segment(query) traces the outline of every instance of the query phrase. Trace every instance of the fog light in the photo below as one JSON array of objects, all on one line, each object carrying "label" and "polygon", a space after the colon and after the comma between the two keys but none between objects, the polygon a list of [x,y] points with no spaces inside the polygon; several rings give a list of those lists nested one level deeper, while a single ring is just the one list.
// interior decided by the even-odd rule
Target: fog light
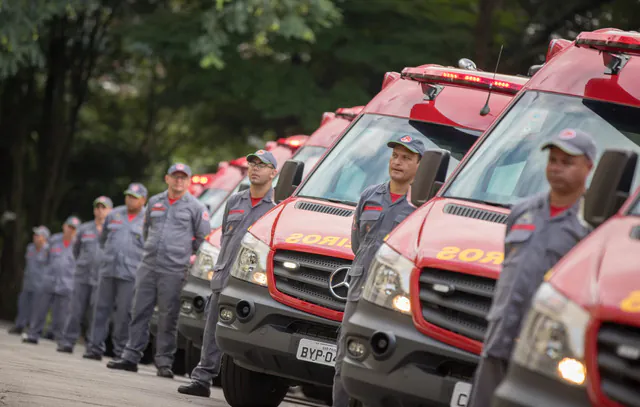
[{"label": "fog light", "polygon": [[188,314],[192,312],[193,311],[193,307],[191,303],[189,301],[185,300],[184,299],[181,303],[181,311],[184,313]]},{"label": "fog light", "polygon": [[353,339],[352,339],[348,341],[347,350],[350,356],[351,356],[356,359],[360,359],[364,357],[366,353],[366,348],[365,344],[357,340]]},{"label": "fog light", "polygon": [[578,385],[582,385],[585,381],[586,377],[586,369],[584,365],[580,361],[570,358],[563,358],[558,364],[558,371],[561,377],[567,381]]},{"label": "fog light", "polygon": [[252,302],[246,300],[242,300],[237,303],[235,311],[238,319],[242,322],[244,322],[252,318],[254,311],[254,307]]},{"label": "fog light", "polygon": [[231,310],[227,308],[221,308],[220,311],[219,315],[221,320],[228,323],[232,321],[235,317],[234,312]]},{"label": "fog light", "polygon": [[379,331],[374,333],[371,337],[370,342],[371,349],[373,354],[376,359],[383,359],[387,357],[393,353],[396,344],[396,340],[393,333],[388,333]]}]

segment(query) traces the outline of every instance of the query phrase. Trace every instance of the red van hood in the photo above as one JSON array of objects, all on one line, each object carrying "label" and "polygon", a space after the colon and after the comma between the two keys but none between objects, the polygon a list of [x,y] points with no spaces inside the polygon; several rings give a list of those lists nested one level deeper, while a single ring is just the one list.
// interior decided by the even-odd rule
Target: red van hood
[{"label": "red van hood", "polygon": [[630,302],[636,309],[635,314],[624,310],[624,303],[633,291],[640,291],[640,274],[637,269],[640,262],[640,240],[632,238],[630,234],[634,227],[640,227],[640,218],[629,216],[616,216],[594,231],[561,260],[554,268],[550,283],[556,288],[577,303],[591,310],[595,318],[602,320],[612,320],[639,325],[637,310],[639,301]]},{"label": "red van hood", "polygon": [[[475,211],[490,212],[497,218],[505,219],[509,212],[507,209],[493,207],[460,200],[454,200],[446,198],[436,198],[412,214],[390,236],[387,243],[414,262],[418,268],[433,267],[462,272],[497,279],[502,266],[505,229],[505,224],[466,216],[462,214],[470,215]],[[411,242],[418,242],[417,247],[411,248]],[[456,215],[456,210],[464,213]]]},{"label": "red van hood", "polygon": [[[351,238],[350,234],[354,207],[330,203],[325,201],[294,197],[282,204],[282,209],[275,220],[271,245],[272,249],[278,249],[302,251],[336,257],[350,259],[354,257],[351,247]],[[314,206],[323,210],[331,209],[335,212],[343,212],[339,215],[323,213],[313,210]]]}]

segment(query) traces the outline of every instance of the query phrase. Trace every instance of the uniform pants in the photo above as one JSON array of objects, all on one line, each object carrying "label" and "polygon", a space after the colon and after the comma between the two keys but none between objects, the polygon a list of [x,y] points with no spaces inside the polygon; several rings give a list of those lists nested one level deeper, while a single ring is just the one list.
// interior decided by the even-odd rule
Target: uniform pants
[{"label": "uniform pants", "polygon": [[506,360],[489,356],[482,356],[477,369],[475,373],[469,401],[466,407],[490,407],[494,392],[503,380],[506,375],[508,366],[508,361]]},{"label": "uniform pants", "polygon": [[47,314],[51,308],[52,314],[51,324],[48,329],[53,335],[56,340],[60,339],[64,325],[65,318],[68,314],[71,294],[63,295],[42,291],[37,293],[34,308],[30,319],[28,336],[32,339],[38,339],[42,333],[46,320]]},{"label": "uniform pants", "polygon": [[36,296],[36,292],[23,290],[19,295],[18,304],[18,312],[15,323],[16,328],[22,329],[29,325],[30,318],[32,313],[34,303]]},{"label": "uniform pants", "polygon": [[86,325],[86,315],[91,312],[93,287],[86,283],[81,283],[79,282],[74,284],[74,289],[71,298],[71,304],[69,314],[66,320],[63,331],[62,336],[58,342],[59,347],[74,347],[80,335],[82,325]]},{"label": "uniform pants", "polygon": [[345,356],[346,346],[346,329],[344,329],[345,325],[355,311],[357,303],[357,301],[347,301],[343,316],[342,324],[339,330],[339,334],[337,344],[337,351],[335,367],[335,372],[333,386],[333,407],[348,407],[350,397],[346,391],[341,380],[341,374],[342,362]]},{"label": "uniform pants", "polygon": [[101,276],[98,283],[93,314],[93,322],[90,331],[90,339],[86,352],[97,355],[103,355],[105,351],[105,341],[109,333],[109,322],[113,313],[113,329],[111,338],[113,345],[113,350],[115,355],[121,355],[128,339],[128,332],[131,315],[131,310],[135,287],[135,282],[118,278]]},{"label": "uniform pants", "polygon": [[196,382],[207,388],[211,386],[213,378],[219,375],[221,364],[222,353],[217,344],[215,336],[216,328],[218,320],[218,308],[219,292],[213,292],[209,300],[208,310],[203,339],[200,361],[191,374],[192,381]]},{"label": "uniform pants", "polygon": [[159,272],[150,270],[144,265],[140,267],[137,281],[132,313],[132,318],[129,328],[129,339],[121,359],[138,364],[149,341],[149,326],[154,310],[154,305],[158,305],[158,320],[156,344],[155,364],[157,368],[172,367],[177,345],[177,326],[180,309],[180,295],[185,277],[183,273]]}]

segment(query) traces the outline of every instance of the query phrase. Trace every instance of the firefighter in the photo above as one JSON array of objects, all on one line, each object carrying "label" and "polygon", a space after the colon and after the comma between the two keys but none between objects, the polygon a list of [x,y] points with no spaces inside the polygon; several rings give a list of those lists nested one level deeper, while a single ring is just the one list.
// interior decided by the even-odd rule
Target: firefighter
[{"label": "firefighter", "polygon": [[546,177],[550,187],[550,191],[533,197],[515,205],[507,219],[503,267],[487,319],[489,323],[479,364],[476,371],[468,405],[470,407],[490,407],[492,395],[505,376],[515,341],[520,331],[520,325],[528,310],[533,296],[543,280],[545,273],[550,269],[574,246],[590,232],[591,228],[582,218],[583,197],[588,177],[593,167],[596,156],[596,146],[591,136],[579,130],[566,129],[554,135],[551,140],[543,144],[541,148],[549,151],[546,169]]},{"label": "firefighter", "polygon": [[49,242],[46,264],[43,270],[40,286],[30,319],[28,334],[23,339],[23,343],[37,344],[45,323],[47,315],[51,308],[52,314],[51,323],[44,338],[56,340],[60,338],[69,307],[71,295],[73,288],[73,276],[75,265],[72,246],[76,237],[76,232],[81,223],[79,218],[70,215],[63,225],[63,232],[53,235]]},{"label": "firefighter", "polygon": [[[71,353],[80,334],[81,324],[88,319],[90,324],[91,319],[94,289],[97,281],[95,277],[99,255],[98,237],[102,231],[104,222],[106,217],[113,206],[112,202],[108,197],[100,196],[94,200],[93,205],[94,220],[80,225],[73,247],[73,252],[76,264],[70,310],[61,337],[58,341],[57,352]],[[88,332],[90,325],[84,327]]]},{"label": "firefighter", "polygon": [[139,183],[131,183],[125,191],[125,205],[114,208],[105,219],[105,225],[99,237],[99,244],[102,252],[98,276],[98,284],[89,339],[83,359],[101,360],[105,350],[105,341],[109,332],[109,322],[113,313],[113,329],[111,338],[113,345],[113,350],[116,357],[120,357],[128,338],[128,329],[134,292],[136,272],[142,258],[144,242],[142,236],[144,206],[148,195],[146,187]]},{"label": "firefighter", "polygon": [[8,332],[12,334],[21,334],[25,327],[28,326],[33,306],[36,300],[36,294],[40,287],[40,282],[47,257],[48,243],[50,232],[48,228],[44,226],[33,227],[33,242],[27,245],[25,257],[25,267],[23,279],[22,290],[20,293],[18,303],[18,314],[16,318],[15,325]]},{"label": "firefighter", "polygon": [[[343,318],[343,323],[349,319],[355,310],[356,305],[361,295],[369,266],[386,235],[390,233],[394,227],[415,210],[406,198],[407,194],[415,176],[425,148],[421,141],[409,135],[396,137],[387,144],[392,150],[388,168],[390,181],[369,187],[363,191],[355,212],[351,234],[352,238],[352,249],[355,255],[355,259],[349,272],[349,286]],[[333,389],[333,406],[346,407],[349,403],[349,398],[341,381],[341,369],[346,347],[344,331],[339,332]]]},{"label": "firefighter", "polygon": [[255,153],[247,156],[250,185],[249,189],[237,193],[230,197],[225,207],[222,226],[221,250],[215,266],[211,284],[212,292],[208,300],[208,310],[200,362],[191,374],[191,383],[178,388],[179,393],[205,397],[210,397],[210,387],[213,378],[219,374],[222,354],[215,341],[215,334],[218,317],[218,302],[219,294],[226,285],[235,258],[240,248],[240,244],[248,228],[263,215],[274,207],[272,183],[277,171],[277,163],[273,154],[264,150],[259,150]]},{"label": "firefighter", "polygon": [[136,288],[127,344],[121,358],[112,361],[107,364],[107,368],[137,372],[138,363],[149,340],[149,324],[154,310],[154,306],[158,306],[158,322],[155,361],[158,377],[173,378],[172,366],[177,344],[177,325],[180,308],[180,293],[186,276],[190,258],[210,231],[209,216],[205,206],[188,192],[191,179],[191,169],[185,164],[179,163],[171,166],[165,176],[165,181],[168,186],[167,190],[150,198],[145,214],[145,220],[143,228],[144,240],[143,258],[136,277]]}]

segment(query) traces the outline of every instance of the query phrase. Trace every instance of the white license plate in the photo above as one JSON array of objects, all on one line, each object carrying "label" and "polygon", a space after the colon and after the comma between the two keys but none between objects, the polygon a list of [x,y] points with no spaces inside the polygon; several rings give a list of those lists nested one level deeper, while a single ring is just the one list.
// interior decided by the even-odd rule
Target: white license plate
[{"label": "white license plate", "polygon": [[455,384],[450,403],[450,407],[466,407],[468,402],[471,389],[471,383],[460,381]]},{"label": "white license plate", "polygon": [[301,339],[299,343],[296,356],[298,360],[301,360],[334,367],[335,365],[337,350],[336,345],[307,339]]}]

